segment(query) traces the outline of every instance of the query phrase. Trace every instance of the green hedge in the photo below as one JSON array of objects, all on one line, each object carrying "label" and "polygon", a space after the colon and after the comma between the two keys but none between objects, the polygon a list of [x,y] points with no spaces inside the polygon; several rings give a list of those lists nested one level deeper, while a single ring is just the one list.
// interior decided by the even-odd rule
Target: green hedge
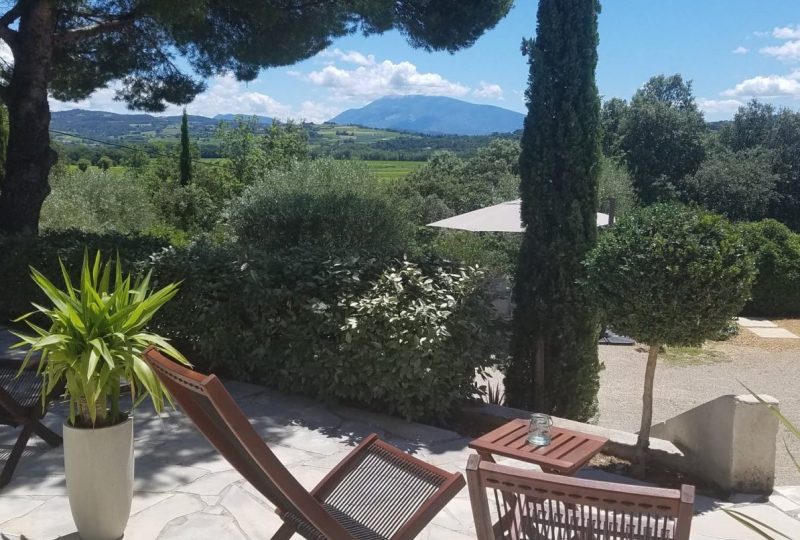
[{"label": "green hedge", "polygon": [[752,291],[752,298],[743,311],[747,314],[763,316],[791,316],[800,315],[800,236],[778,221],[769,219],[758,222],[741,225],[742,234],[748,248],[755,256],[758,275]]},{"label": "green hedge", "polygon": [[457,402],[474,394],[475,371],[496,361],[491,355],[502,348],[502,330],[482,289],[482,273],[476,269],[432,261],[380,260],[353,257],[339,260],[305,251],[292,250],[275,253],[237,253],[233,248],[197,245],[187,250],[165,252],[154,261],[159,282],[183,279],[181,294],[161,311],[156,328],[192,353],[192,359],[199,368],[325,400],[356,404],[413,419],[438,419],[446,416]]},{"label": "green hedge", "polygon": [[60,280],[59,256],[73,273],[73,279],[77,280],[84,251],[94,252],[99,249],[110,256],[118,252],[124,265],[128,266],[146,260],[150,254],[160,250],[169,243],[164,239],[150,236],[128,236],[114,233],[98,234],[69,230],[42,234],[37,238],[22,236],[0,236],[0,251],[3,255],[0,259],[0,324],[7,324],[13,319],[31,310],[31,302],[41,303],[47,301],[43,294],[30,277],[30,266],[36,268],[52,279]]}]

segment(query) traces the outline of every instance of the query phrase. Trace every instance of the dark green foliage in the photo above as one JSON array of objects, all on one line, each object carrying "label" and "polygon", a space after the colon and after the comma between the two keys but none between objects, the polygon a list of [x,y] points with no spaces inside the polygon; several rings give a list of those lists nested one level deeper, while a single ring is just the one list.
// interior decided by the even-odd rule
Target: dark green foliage
[{"label": "dark green foliage", "polygon": [[91,163],[88,159],[82,158],[77,162],[77,166],[79,170],[84,172],[88,170],[88,169],[91,165]]},{"label": "dark green foliage", "polygon": [[740,225],[745,244],[754,256],[758,274],[752,290],[752,298],[745,308],[747,314],[763,316],[800,316],[800,235],[791,232],[788,227],[774,220],[769,219],[759,222]]},{"label": "dark green foliage", "polygon": [[[510,406],[539,409],[563,417],[586,420],[595,415],[598,384],[597,336],[599,331],[594,313],[579,297],[576,281],[583,271],[581,261],[595,243],[600,144],[600,102],[595,82],[598,37],[597,24],[599,5],[596,0],[539,0],[537,38],[523,45],[530,62],[529,86],[527,91],[528,109],[522,141],[520,162],[522,209],[522,219],[526,227],[519,258],[514,291],[516,302],[511,362],[506,373],[506,394]],[[535,375],[535,353],[541,341],[544,351],[544,380],[537,381]],[[536,386],[543,389],[544,395],[536,395]]]},{"label": "dark green foliage", "polygon": [[181,186],[187,186],[191,183],[192,177],[192,156],[190,144],[189,133],[188,116],[185,108],[184,108],[182,117],[180,135],[180,157],[179,161],[180,179]]},{"label": "dark green foliage", "polygon": [[601,111],[602,147],[604,156],[617,158],[621,157],[620,140],[622,132],[623,122],[629,106],[625,100],[618,98],[613,98],[603,103]]},{"label": "dark green foliage", "polygon": [[8,110],[4,104],[0,103],[0,187],[2,187],[2,179],[4,174],[7,151],[9,131],[9,125]]},{"label": "dark green foliage", "polygon": [[769,152],[758,148],[754,150],[745,150],[735,153],[725,150],[713,154],[706,159],[695,174],[683,179],[682,197],[685,201],[699,204],[705,208],[722,214],[734,221],[762,219],[767,216],[777,196],[775,189],[777,177],[772,171],[773,156]]},{"label": "dark green foliage", "polygon": [[604,323],[617,332],[649,345],[696,346],[713,337],[740,311],[749,295],[754,276],[753,261],[736,230],[723,217],[674,204],[658,204],[631,213],[601,235],[597,245],[587,257],[586,296],[601,311]]},{"label": "dark green foliage", "polygon": [[765,149],[769,151],[772,158],[772,171],[776,176],[775,191],[777,196],[773,199],[768,216],[783,222],[796,232],[800,230],[800,150],[800,113],[787,109],[776,110],[773,106],[753,101],[737,112],[732,123],[725,128],[720,135],[721,141],[734,151]]},{"label": "dark green foliage", "polygon": [[30,277],[30,266],[34,267],[46,275],[59,277],[60,273],[58,258],[62,259],[67,267],[72,271],[73,282],[77,284],[84,253],[100,250],[106,253],[118,253],[125,267],[130,267],[135,263],[145,260],[152,253],[158,251],[169,243],[164,239],[150,236],[138,236],[115,233],[96,234],[72,230],[53,232],[45,232],[38,237],[14,236],[0,236],[0,251],[5,254],[0,260],[0,324],[6,324],[23,313],[31,311],[30,303],[35,302],[44,305],[48,300]]},{"label": "dark green foliage", "polygon": [[227,248],[198,245],[184,252],[167,251],[155,259],[155,274],[160,282],[182,279],[182,292],[159,318],[156,330],[174,338],[200,369],[330,401],[352,403],[414,419],[436,419],[446,416],[460,400],[473,396],[475,370],[489,364],[496,336],[493,310],[481,293],[482,274],[474,269],[430,261],[415,263],[399,260],[346,258],[332,259],[308,250],[241,254]]},{"label": "dark green foliage", "polygon": [[278,249],[297,246],[312,246],[333,253],[376,253],[402,254],[410,241],[412,230],[403,203],[384,186],[377,181],[365,165],[355,162],[339,162],[331,160],[317,160],[297,163],[287,169],[273,169],[262,174],[262,178],[244,191],[240,197],[232,201],[228,212],[231,229],[241,243],[258,245],[265,249]]},{"label": "dark green foliage", "polygon": [[677,198],[683,177],[695,173],[705,158],[704,136],[707,129],[702,114],[695,103],[691,88],[691,82],[684,82],[680,74],[667,77],[661,75],[650,79],[643,88],[637,91],[624,115],[619,140],[619,147],[629,168],[638,197],[645,204]]},{"label": "dark green foliage", "polygon": [[96,161],[96,166],[102,171],[106,171],[113,166],[113,161],[110,157],[106,156],[102,156]]}]

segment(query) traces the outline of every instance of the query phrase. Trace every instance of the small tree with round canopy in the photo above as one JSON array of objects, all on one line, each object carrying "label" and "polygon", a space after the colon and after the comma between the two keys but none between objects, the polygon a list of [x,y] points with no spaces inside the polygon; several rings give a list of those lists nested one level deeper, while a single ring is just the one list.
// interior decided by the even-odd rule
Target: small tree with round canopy
[{"label": "small tree with round canopy", "polygon": [[659,347],[664,346],[696,346],[719,332],[742,308],[749,295],[754,276],[754,265],[735,229],[724,217],[676,204],[657,204],[629,214],[603,235],[586,259],[587,272],[584,285],[588,300],[597,305],[603,317],[603,322],[616,331],[648,345],[649,349],[645,377],[641,426],[638,437],[636,462],[640,470],[644,470],[652,420],[653,384]]}]

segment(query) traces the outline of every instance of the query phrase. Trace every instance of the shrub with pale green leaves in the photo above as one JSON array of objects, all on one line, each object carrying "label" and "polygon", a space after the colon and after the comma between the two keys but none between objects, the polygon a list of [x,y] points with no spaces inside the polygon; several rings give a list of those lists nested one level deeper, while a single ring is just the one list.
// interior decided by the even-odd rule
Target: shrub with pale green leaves
[{"label": "shrub with pale green leaves", "polygon": [[259,181],[245,189],[241,196],[231,202],[228,213],[231,230],[241,243],[256,245],[263,249],[279,249],[303,246],[323,249],[333,253],[368,253],[401,254],[409,244],[413,228],[407,217],[404,204],[376,179],[369,169],[361,163],[325,159],[321,160],[297,162],[285,168],[266,170]]},{"label": "shrub with pale green leaves", "polygon": [[85,171],[67,171],[51,178],[52,191],[45,201],[42,210],[40,224],[42,230],[58,231],[72,229],[93,233],[106,233],[113,232],[125,234],[145,231],[157,224],[159,220],[158,211],[152,201],[144,184],[135,176],[129,173],[116,173],[93,168]]}]

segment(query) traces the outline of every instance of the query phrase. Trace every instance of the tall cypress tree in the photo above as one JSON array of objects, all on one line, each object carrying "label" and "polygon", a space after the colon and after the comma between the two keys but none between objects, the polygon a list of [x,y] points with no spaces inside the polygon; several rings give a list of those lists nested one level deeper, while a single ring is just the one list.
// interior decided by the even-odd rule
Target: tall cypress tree
[{"label": "tall cypress tree", "polygon": [[184,107],[181,125],[181,143],[180,166],[180,183],[184,186],[188,185],[191,181],[192,168],[191,163],[191,153],[188,129],[188,116],[185,108]]},{"label": "tall cypress tree", "polygon": [[520,160],[522,220],[526,228],[519,258],[514,291],[516,301],[511,361],[506,376],[506,395],[510,405],[582,420],[590,418],[596,411],[596,396],[599,385],[597,347],[598,329],[595,313],[581,301],[577,283],[583,272],[582,261],[596,241],[596,216],[600,145],[599,120],[600,102],[595,80],[598,41],[597,18],[600,8],[598,0],[539,0],[536,39],[523,41],[523,54],[527,54],[530,68],[526,96],[528,112],[525,120]]}]

